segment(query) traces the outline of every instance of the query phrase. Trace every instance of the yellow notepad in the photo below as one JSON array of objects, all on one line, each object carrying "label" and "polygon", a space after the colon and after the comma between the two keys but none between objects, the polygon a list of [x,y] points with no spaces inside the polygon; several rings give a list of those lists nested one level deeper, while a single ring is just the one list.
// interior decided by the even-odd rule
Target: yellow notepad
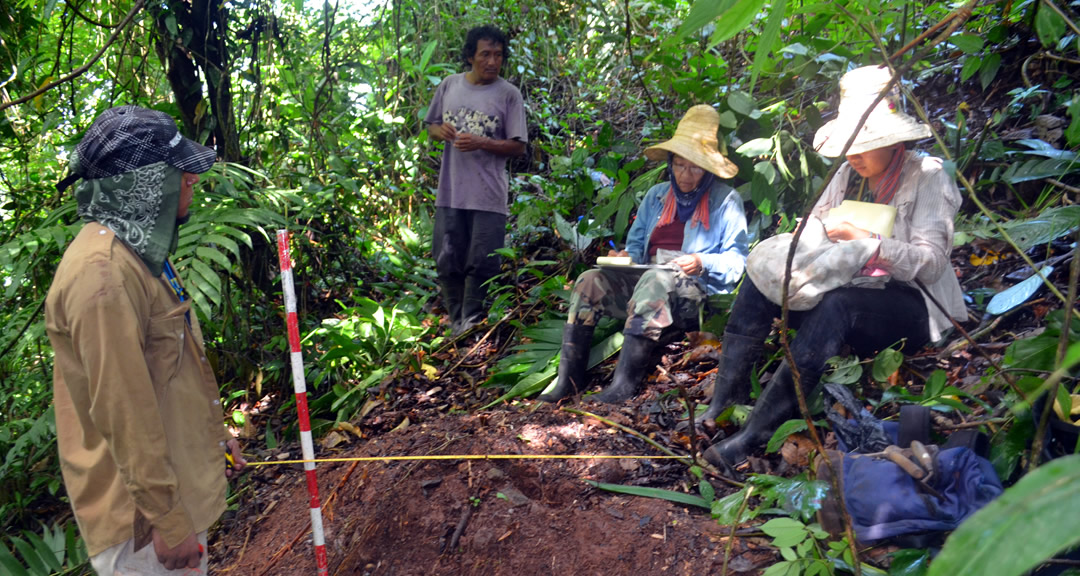
[{"label": "yellow notepad", "polygon": [[897,211],[895,207],[887,205],[849,200],[844,200],[840,205],[829,210],[828,221],[846,221],[860,228],[881,235],[884,239],[892,236],[893,228]]}]

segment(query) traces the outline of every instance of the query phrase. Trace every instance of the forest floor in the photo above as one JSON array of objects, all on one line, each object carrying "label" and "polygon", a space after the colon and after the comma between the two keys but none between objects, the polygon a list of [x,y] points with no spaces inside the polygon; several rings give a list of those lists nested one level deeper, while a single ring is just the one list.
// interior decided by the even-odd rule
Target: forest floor
[{"label": "forest floor", "polygon": [[[588,395],[569,398],[559,406],[527,399],[479,412],[500,391],[469,384],[483,381],[486,367],[493,363],[499,332],[481,343],[480,333],[428,362],[456,363],[466,354],[463,370],[433,382],[419,374],[403,376],[373,394],[358,419],[327,434],[316,446],[317,458],[460,455],[638,455],[642,459],[461,459],[343,462],[317,466],[330,574],[404,575],[409,574],[702,574],[720,571],[726,560],[730,574],[756,574],[781,558],[768,537],[751,525],[739,527],[729,548],[730,526],[720,526],[707,510],[658,499],[617,494],[593,487],[585,480],[661,488],[697,494],[697,480],[683,463],[647,457],[662,455],[655,447],[594,417],[565,411],[563,407],[578,409],[633,429],[680,454],[695,454],[711,441],[700,433],[691,441],[680,388],[691,401],[705,402],[715,374],[718,343],[704,332],[668,346],[655,356],[662,369],[651,375],[637,397],[619,406],[588,402]],[[216,573],[232,576],[282,576],[315,571],[305,474],[299,464],[256,466],[243,476],[236,503],[212,537],[212,566]],[[980,336],[981,355],[962,344],[944,355],[941,348],[929,348],[910,356],[892,380],[918,395],[926,376],[936,368],[946,369],[950,384],[999,405],[982,381],[992,358],[1000,358],[1010,342],[1040,328],[1043,316],[1057,305],[1036,295]],[[974,267],[986,245],[979,242],[954,250],[954,266],[968,291],[985,286],[996,289],[1004,276],[1022,266],[1018,256]],[[808,439],[794,434],[779,453],[755,457],[741,471],[790,476],[807,471]],[[251,461],[301,459],[299,445],[259,451],[263,438],[247,442]],[[973,414],[941,413],[934,417],[938,429],[991,416],[978,407]],[[590,372],[596,385],[609,382],[612,360]],[[708,476],[719,498],[736,489],[717,476]],[[886,565],[888,548],[868,551],[870,562]],[[1059,267],[1050,280],[1064,288],[1068,267]],[[968,330],[991,321],[973,315]],[[865,396],[880,396],[881,389],[863,385]],[[255,431],[266,427],[258,414],[251,414]],[[883,418],[896,408],[877,410]],[[836,446],[830,435],[825,446]]]},{"label": "forest floor", "polygon": [[[711,334],[697,333],[654,354],[662,369],[652,373],[635,398],[621,405],[600,405],[579,394],[556,406],[527,399],[480,411],[502,391],[480,386],[510,335],[498,328],[481,342],[487,326],[425,363],[458,367],[432,381],[422,374],[403,374],[371,395],[357,418],[322,437],[316,444],[317,458],[462,455],[594,455],[593,459],[445,459],[389,461],[347,461],[317,466],[330,575],[482,574],[486,575],[597,574],[623,575],[720,573],[725,564],[730,574],[758,574],[781,558],[754,521],[736,529],[718,524],[707,510],[658,499],[617,494],[594,487],[585,481],[652,487],[696,494],[698,479],[676,460],[648,458],[662,454],[655,447],[594,417],[566,411],[564,407],[589,412],[637,431],[680,455],[694,455],[735,427],[692,438],[681,397],[705,403],[715,375],[720,343]],[[229,576],[281,576],[315,573],[307,486],[300,464],[254,466],[238,480],[232,506],[210,538],[212,572]],[[977,337],[981,350],[974,350],[955,332],[946,342],[909,356],[890,381],[918,396],[927,376],[939,367],[948,373],[948,383],[988,402],[984,406],[1000,407],[1000,391],[986,386],[982,377],[1013,341],[1041,330],[1046,313],[1061,306],[1043,290],[998,319],[982,313],[984,302],[972,300],[966,329]],[[966,294],[989,296],[1018,281],[1006,277],[1025,266],[1001,241],[977,240],[955,248],[951,259]],[[790,476],[806,472],[809,441],[796,433],[778,453],[753,457],[741,471]],[[925,88],[935,117],[948,117],[971,94],[951,93],[945,75]],[[253,431],[245,443],[250,462],[302,458],[296,443],[265,450],[266,440]],[[938,433],[995,416],[978,407],[972,413],[938,412],[934,422]],[[1017,206],[1012,193],[1000,190],[983,198],[995,211]],[[975,108],[983,116],[1005,104],[1008,96],[996,89]],[[594,390],[609,382],[614,361],[610,360],[590,372]],[[864,551],[863,560],[882,567],[888,564],[887,547]],[[264,430],[277,416],[250,412],[248,430]],[[719,498],[737,489],[717,475],[705,474]],[[1069,266],[1059,265],[1049,279],[1064,292]],[[1061,252],[1061,241],[1053,251],[1044,245],[1031,252],[1036,262]],[[1034,122],[1026,119],[1017,121],[1018,137],[1031,137]],[[881,387],[863,384],[862,395],[880,399]],[[884,404],[876,416],[891,416],[897,404]],[[603,455],[642,457],[606,460]],[[1062,136],[1037,134],[1053,142]],[[830,434],[825,447],[836,446]],[[964,214],[975,211],[965,202]]]}]

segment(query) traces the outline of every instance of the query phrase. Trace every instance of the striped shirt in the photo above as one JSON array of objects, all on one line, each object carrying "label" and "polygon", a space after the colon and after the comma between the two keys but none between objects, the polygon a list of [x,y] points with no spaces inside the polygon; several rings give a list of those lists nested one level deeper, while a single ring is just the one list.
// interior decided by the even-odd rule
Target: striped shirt
[{"label": "striped shirt", "polygon": [[[967,312],[960,286],[950,262],[950,255],[953,245],[954,219],[962,200],[955,182],[943,169],[941,160],[915,151],[907,151],[899,187],[889,204],[898,209],[892,237],[883,239],[875,264],[887,270],[893,279],[914,286],[914,278],[921,280],[931,295],[945,308],[944,313],[924,294],[929,320],[929,331],[932,341],[940,340],[942,334],[951,324],[949,317],[959,320],[966,320]],[[846,162],[832,179],[812,213],[822,219],[826,218],[828,210],[843,202],[848,179],[854,170]]]}]

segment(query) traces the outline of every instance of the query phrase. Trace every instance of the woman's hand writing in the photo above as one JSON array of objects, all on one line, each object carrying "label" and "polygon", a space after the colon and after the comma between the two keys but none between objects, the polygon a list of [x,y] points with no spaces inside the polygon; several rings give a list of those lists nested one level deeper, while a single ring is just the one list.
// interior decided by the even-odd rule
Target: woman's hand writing
[{"label": "woman's hand writing", "polygon": [[863,239],[870,238],[873,234],[866,230],[859,228],[847,221],[840,222],[826,222],[826,232],[830,240],[834,242],[841,241]]}]

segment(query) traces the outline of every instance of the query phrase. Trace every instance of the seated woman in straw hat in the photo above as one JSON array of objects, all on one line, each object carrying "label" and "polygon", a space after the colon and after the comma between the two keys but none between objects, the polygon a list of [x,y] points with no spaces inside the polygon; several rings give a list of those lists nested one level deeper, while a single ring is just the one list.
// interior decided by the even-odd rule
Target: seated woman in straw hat
[{"label": "seated woman in straw hat", "polygon": [[610,386],[591,398],[604,402],[620,402],[634,395],[649,366],[651,354],[664,328],[696,323],[700,305],[708,295],[732,291],[743,274],[747,252],[746,219],[741,196],[718,178],[729,178],[737,174],[737,167],[717,151],[719,116],[711,106],[697,105],[685,114],[671,139],[645,150],[647,158],[668,163],[669,181],[654,186],[646,193],[628,234],[626,249],[610,256],[628,256],[637,264],[662,262],[668,265],[646,269],[606,267],[590,270],[580,275],[574,285],[563,342],[557,382],[539,399],[550,402],[586,389],[585,376],[594,327],[605,314],[625,319],[623,348]]},{"label": "seated woman in straw hat", "polygon": [[[898,88],[894,86],[872,111],[846,153],[846,163],[841,166],[811,213],[824,221],[829,241],[866,240],[880,243],[864,269],[889,275],[883,288],[841,287],[825,293],[816,307],[789,315],[797,332],[790,345],[805,393],[814,390],[829,358],[840,353],[845,344],[864,357],[903,341],[903,351],[912,352],[935,340],[950,326],[950,318],[966,319],[966,310],[958,281],[949,261],[953,236],[953,220],[961,202],[959,191],[939,160],[907,149],[905,143],[930,136],[930,129],[902,111]],[[774,319],[780,315],[781,307],[768,299],[749,277],[741,286],[723,337],[722,356],[711,402],[702,420],[706,425],[731,404],[745,402],[749,397],[751,367],[760,356]],[[745,460],[749,452],[765,444],[780,424],[799,415],[791,371],[785,360],[760,395],[742,431],[708,448],[704,457],[716,466],[734,466]],[[824,156],[839,157],[865,111],[892,79],[888,69],[872,66],[851,70],[840,80],[841,100],[837,118],[823,126],[816,134],[814,146]],[[849,222],[830,220],[827,212],[847,198],[896,207],[892,235],[884,238]],[[925,286],[925,294],[915,283]]]}]

